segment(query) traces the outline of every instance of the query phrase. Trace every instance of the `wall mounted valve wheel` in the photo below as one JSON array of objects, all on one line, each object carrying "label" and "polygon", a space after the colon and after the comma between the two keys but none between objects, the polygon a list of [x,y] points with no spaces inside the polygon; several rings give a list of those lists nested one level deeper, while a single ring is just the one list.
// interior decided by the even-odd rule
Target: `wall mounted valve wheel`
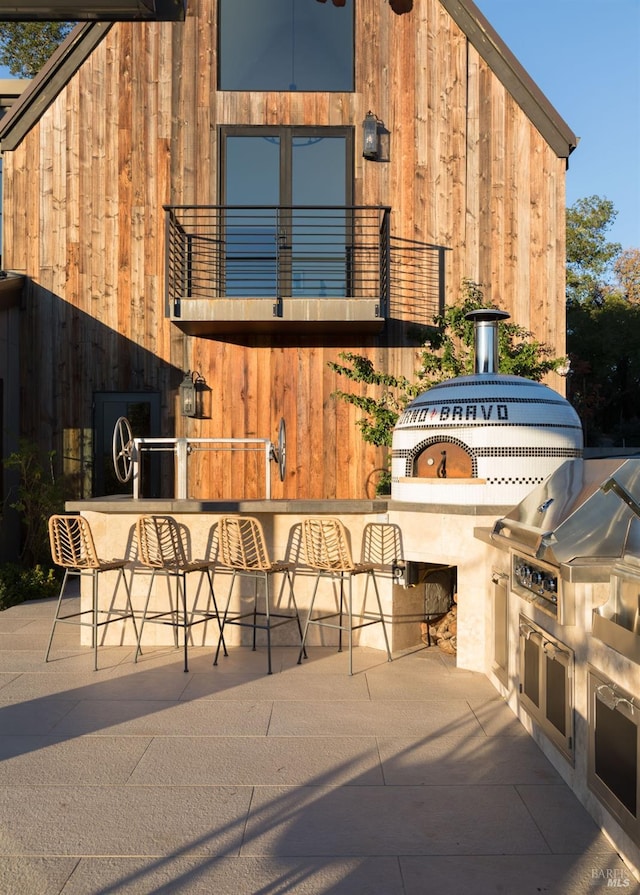
[{"label": "wall mounted valve wheel", "polygon": [[115,473],[118,481],[124,484],[130,481],[133,469],[133,435],[131,425],[129,421],[126,417],[122,416],[117,419],[114,429],[112,443],[112,454]]}]

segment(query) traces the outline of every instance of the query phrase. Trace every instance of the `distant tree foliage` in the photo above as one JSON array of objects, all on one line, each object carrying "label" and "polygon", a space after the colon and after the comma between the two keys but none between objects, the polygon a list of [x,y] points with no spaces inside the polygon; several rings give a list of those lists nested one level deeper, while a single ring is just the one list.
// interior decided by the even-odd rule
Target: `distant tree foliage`
[{"label": "distant tree foliage", "polygon": [[569,306],[567,310],[567,340],[571,362],[570,375],[568,379],[568,397],[581,418],[587,445],[640,446],[640,409],[638,405],[638,394],[640,390],[640,304],[629,303],[623,295],[612,291],[604,296],[598,304],[591,303]]},{"label": "distant tree foliage", "polygon": [[26,22],[22,23],[4,23],[0,28],[0,65],[8,67],[11,74],[18,77],[31,78],[36,75],[73,28],[75,23],[53,22]]},{"label": "distant tree foliage", "polygon": [[622,251],[615,261],[613,266],[618,282],[623,294],[627,301],[635,305],[640,305],[640,249],[636,248],[630,248]]},{"label": "distant tree foliage", "polygon": [[612,445],[618,447],[640,446],[640,412],[637,399],[640,388],[640,248],[621,249],[619,244],[606,241],[606,233],[617,215],[611,201],[595,196],[577,201],[567,212],[567,346],[571,364],[567,385],[568,397],[580,416],[587,446]]},{"label": "distant tree foliage", "polygon": [[566,210],[566,245],[567,261],[566,292],[568,305],[585,302],[600,302],[607,290],[612,270],[612,263],[621,250],[621,244],[607,241],[606,234],[615,221],[617,212],[611,200],[597,196],[591,196],[577,201]]}]

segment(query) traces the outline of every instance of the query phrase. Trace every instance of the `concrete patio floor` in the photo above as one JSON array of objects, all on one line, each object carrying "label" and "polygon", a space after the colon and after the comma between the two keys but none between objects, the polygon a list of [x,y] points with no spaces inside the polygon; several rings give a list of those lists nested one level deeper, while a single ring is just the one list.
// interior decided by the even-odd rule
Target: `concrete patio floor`
[{"label": "concrete patio floor", "polygon": [[99,652],[100,671],[92,671],[92,650],[78,646],[78,629],[59,625],[50,663],[43,661],[55,600],[31,602],[0,612],[0,894],[9,895],[95,895],[174,893],[185,895],[271,895],[278,893],[370,895],[482,895],[486,893],[579,895],[619,888],[636,893],[637,881],[484,676],[461,670],[437,648],[421,649],[387,663],[384,653],[360,647],[354,651],[354,677],[347,676],[347,654],[311,646],[307,662],[297,667],[297,650],[287,646],[274,649],[274,675],[266,676],[266,649],[235,648],[214,669],[211,649],[192,649],[189,674],[182,671],[182,654],[169,648],[148,648],[135,666],[132,647],[103,647]]}]

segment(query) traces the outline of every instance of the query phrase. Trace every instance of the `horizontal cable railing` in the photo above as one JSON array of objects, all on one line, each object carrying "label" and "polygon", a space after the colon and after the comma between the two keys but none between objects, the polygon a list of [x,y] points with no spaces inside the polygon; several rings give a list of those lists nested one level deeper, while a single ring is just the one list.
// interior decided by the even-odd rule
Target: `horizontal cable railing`
[{"label": "horizontal cable railing", "polygon": [[390,248],[389,317],[407,320],[420,325],[433,325],[435,315],[443,312],[445,300],[445,254],[449,251],[446,247],[398,237],[391,235]]},{"label": "horizontal cable railing", "polygon": [[389,208],[376,206],[166,206],[167,249],[166,270],[168,313],[179,314],[180,301],[187,299],[258,298],[272,299],[303,298],[324,298],[375,299],[380,302],[382,317],[387,312],[390,285]]}]

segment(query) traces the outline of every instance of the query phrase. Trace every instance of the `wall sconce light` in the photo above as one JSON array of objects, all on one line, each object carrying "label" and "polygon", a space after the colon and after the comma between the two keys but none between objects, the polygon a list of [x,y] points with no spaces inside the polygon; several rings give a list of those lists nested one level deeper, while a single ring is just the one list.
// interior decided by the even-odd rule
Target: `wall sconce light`
[{"label": "wall sconce light", "polygon": [[369,110],[363,121],[363,157],[370,160],[377,160],[379,156],[378,125],[378,118]]},{"label": "wall sconce light", "polygon": [[192,417],[200,417],[199,398],[198,392],[202,390],[205,380],[199,373],[187,371],[179,387],[180,408],[183,416]]}]

